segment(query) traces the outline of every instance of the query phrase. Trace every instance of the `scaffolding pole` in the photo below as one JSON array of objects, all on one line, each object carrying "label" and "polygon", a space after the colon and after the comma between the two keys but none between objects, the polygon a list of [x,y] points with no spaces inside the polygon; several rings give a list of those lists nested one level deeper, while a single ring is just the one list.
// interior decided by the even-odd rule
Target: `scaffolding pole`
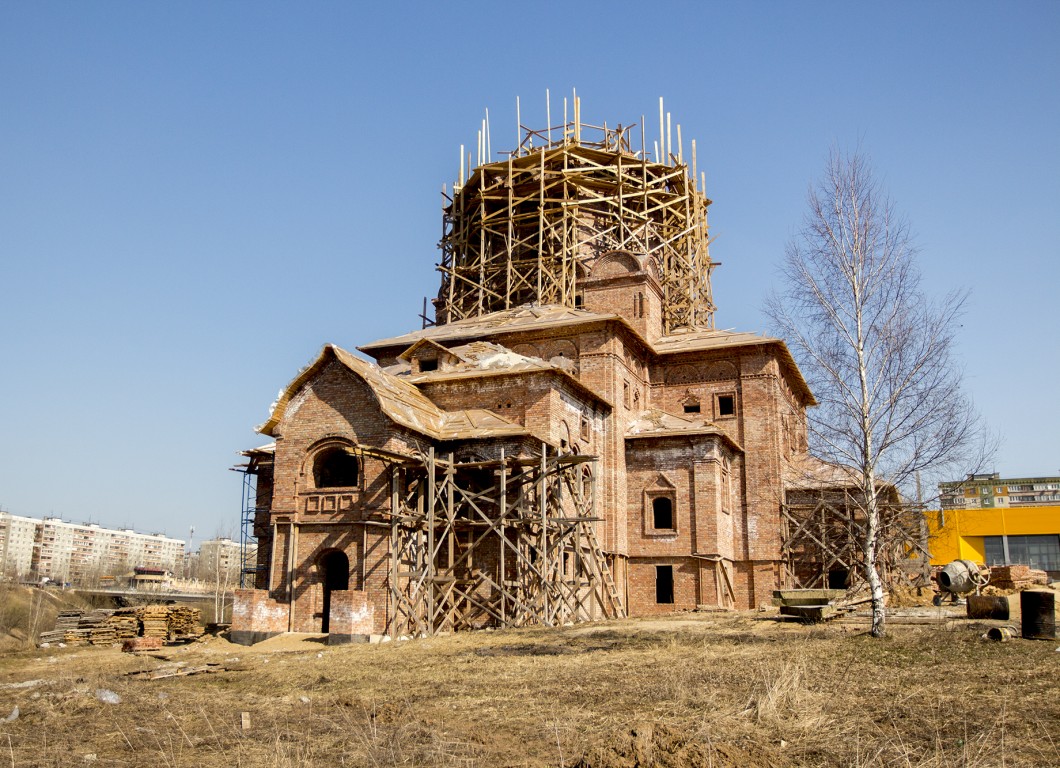
[{"label": "scaffolding pole", "polygon": [[439,325],[528,303],[577,306],[578,285],[598,258],[615,251],[626,251],[651,264],[663,290],[664,331],[713,328],[714,306],[709,283],[713,266],[708,252],[707,209],[710,203],[688,165],[670,153],[662,162],[649,162],[645,154],[631,151],[629,133],[634,126],[602,127],[582,123],[578,106],[575,121],[562,126],[565,141],[557,145],[548,140],[551,129],[526,130],[521,145],[504,160],[482,164],[445,199],[439,270],[443,275],[435,307]]},{"label": "scaffolding pole", "polygon": [[393,608],[388,629],[393,636],[428,635],[443,631],[534,625],[552,626],[600,618],[624,617],[625,610],[596,534],[594,456],[549,456],[543,446],[540,457],[506,457],[487,461],[457,462],[452,455],[436,456],[432,450],[416,465],[406,464],[392,469],[392,483],[390,592]]}]

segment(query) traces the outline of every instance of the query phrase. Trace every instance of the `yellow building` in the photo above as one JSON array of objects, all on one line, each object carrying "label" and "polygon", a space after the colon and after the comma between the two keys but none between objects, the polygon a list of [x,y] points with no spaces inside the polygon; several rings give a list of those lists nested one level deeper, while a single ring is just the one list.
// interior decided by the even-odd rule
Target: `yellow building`
[{"label": "yellow building", "polygon": [[965,559],[988,565],[1024,564],[1050,573],[1051,577],[1056,578],[1060,575],[1060,505],[1051,505],[1008,507],[1001,506],[959,509],[952,508],[926,511],[932,565],[943,565],[957,559]]}]

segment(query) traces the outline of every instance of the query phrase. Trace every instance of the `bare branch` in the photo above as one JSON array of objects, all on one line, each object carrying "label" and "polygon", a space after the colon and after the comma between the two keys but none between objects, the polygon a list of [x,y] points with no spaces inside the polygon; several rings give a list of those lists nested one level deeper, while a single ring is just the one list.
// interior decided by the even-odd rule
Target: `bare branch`
[{"label": "bare branch", "polygon": [[850,467],[858,489],[856,503],[864,509],[865,521],[859,532],[867,579],[873,592],[874,634],[884,634],[883,587],[876,569],[881,530],[892,523],[882,517],[881,497],[909,490],[916,473],[955,470],[978,464],[989,448],[975,412],[961,388],[962,373],[952,357],[954,331],[967,295],[957,291],[934,303],[925,296],[909,229],[875,179],[865,156],[832,150],[823,179],[808,192],[808,210],[803,225],[786,250],[782,271],[787,288],[769,298],[766,311],[790,346],[819,403],[807,416],[811,449],[823,459]]}]

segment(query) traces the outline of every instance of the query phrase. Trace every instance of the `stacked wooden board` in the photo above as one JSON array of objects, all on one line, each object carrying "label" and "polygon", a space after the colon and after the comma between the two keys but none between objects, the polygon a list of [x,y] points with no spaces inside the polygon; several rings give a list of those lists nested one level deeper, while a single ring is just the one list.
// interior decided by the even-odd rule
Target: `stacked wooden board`
[{"label": "stacked wooden board", "polygon": [[170,635],[174,638],[199,637],[204,633],[201,623],[201,613],[198,609],[177,605],[168,606],[169,611],[168,618]]},{"label": "stacked wooden board", "polygon": [[151,605],[125,608],[115,610],[97,609],[90,612],[68,611],[60,613],[54,629],[41,634],[41,643],[60,642],[71,645],[109,645],[138,637],[151,637],[166,641],[191,639],[202,635],[199,609],[176,605]]},{"label": "stacked wooden board", "polygon": [[74,610],[72,611],[63,611],[58,614],[53,630],[41,633],[40,638],[41,643],[65,642],[67,632],[78,630],[78,624],[83,612]]},{"label": "stacked wooden board", "polygon": [[167,606],[161,605],[153,605],[136,608],[137,614],[143,628],[141,634],[145,637],[156,637],[169,640],[169,611]]}]

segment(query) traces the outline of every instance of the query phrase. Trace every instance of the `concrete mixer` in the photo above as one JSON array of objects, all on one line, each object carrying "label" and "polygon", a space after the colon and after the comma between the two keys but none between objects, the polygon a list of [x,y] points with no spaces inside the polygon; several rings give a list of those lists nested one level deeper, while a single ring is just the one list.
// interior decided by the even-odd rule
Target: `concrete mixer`
[{"label": "concrete mixer", "polygon": [[946,595],[951,596],[952,602],[957,603],[962,595],[974,592],[978,594],[980,589],[988,584],[990,577],[990,571],[989,567],[979,565],[973,561],[967,560],[956,560],[948,564],[937,574],[936,579],[940,592],[934,598],[935,605],[941,605]]}]

